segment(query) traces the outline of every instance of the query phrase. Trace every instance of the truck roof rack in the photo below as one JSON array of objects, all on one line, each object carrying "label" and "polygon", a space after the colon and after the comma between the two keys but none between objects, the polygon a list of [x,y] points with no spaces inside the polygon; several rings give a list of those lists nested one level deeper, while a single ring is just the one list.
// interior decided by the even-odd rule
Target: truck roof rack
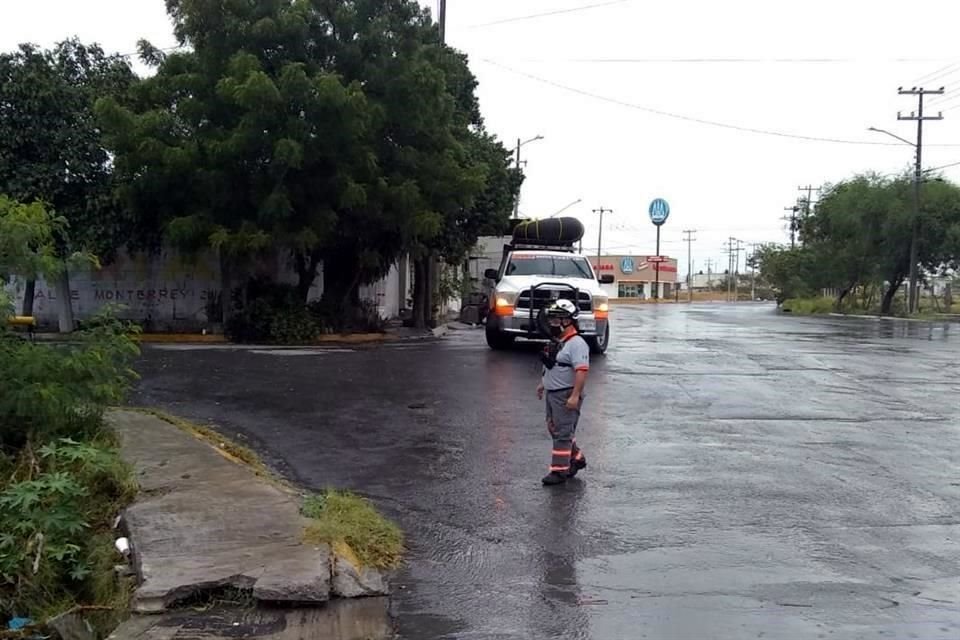
[{"label": "truck roof rack", "polygon": [[574,247],[570,245],[540,244],[532,243],[514,243],[505,245],[505,249],[510,251],[517,250],[536,250],[574,253]]}]

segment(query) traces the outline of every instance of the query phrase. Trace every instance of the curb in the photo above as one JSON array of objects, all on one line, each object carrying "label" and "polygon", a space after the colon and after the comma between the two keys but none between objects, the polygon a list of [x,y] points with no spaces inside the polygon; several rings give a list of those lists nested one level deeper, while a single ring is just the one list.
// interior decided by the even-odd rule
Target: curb
[{"label": "curb", "polygon": [[173,333],[169,334],[147,333],[137,335],[137,340],[142,343],[164,343],[187,344],[197,344],[201,343],[212,344],[220,344],[227,343],[226,337],[219,334],[185,334]]},{"label": "curb", "polygon": [[[919,318],[875,315],[847,314],[834,312],[825,315],[832,317],[884,321],[895,321],[925,323],[942,323],[947,322],[949,323],[958,322],[958,319],[950,316],[927,318]],[[815,317],[819,314],[810,314],[804,317]]]}]

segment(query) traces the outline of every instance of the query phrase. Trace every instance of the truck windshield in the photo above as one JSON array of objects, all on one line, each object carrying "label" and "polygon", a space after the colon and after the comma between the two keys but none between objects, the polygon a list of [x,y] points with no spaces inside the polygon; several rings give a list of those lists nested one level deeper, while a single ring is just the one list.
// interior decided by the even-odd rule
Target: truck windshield
[{"label": "truck windshield", "polygon": [[573,256],[525,255],[523,256],[513,256],[508,264],[505,275],[510,276],[551,276],[593,279],[592,272],[589,262],[585,259]]}]

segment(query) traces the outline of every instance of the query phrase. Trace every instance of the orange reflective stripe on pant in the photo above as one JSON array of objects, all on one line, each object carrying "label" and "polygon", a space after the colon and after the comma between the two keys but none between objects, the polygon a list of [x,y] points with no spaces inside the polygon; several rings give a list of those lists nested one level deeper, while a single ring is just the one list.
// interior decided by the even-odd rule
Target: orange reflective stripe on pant
[{"label": "orange reflective stripe on pant", "polygon": [[548,469],[552,472],[564,472],[569,471],[570,468],[568,464],[567,466],[552,466]]},{"label": "orange reflective stripe on pant", "polygon": [[556,450],[552,450],[552,455],[557,456],[567,456],[567,457],[571,456],[571,450],[558,450],[554,449]]}]

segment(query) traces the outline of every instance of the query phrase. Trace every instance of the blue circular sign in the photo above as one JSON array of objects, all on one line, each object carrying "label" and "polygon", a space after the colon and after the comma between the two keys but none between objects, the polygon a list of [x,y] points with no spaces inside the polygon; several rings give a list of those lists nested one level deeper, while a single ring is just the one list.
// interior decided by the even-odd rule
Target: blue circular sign
[{"label": "blue circular sign", "polygon": [[667,220],[670,214],[670,207],[666,200],[658,198],[651,202],[649,209],[650,218],[654,225],[659,226],[663,225]]},{"label": "blue circular sign", "polygon": [[621,262],[621,270],[623,273],[628,275],[633,273],[635,270],[635,263],[633,258],[629,257],[624,257]]}]

